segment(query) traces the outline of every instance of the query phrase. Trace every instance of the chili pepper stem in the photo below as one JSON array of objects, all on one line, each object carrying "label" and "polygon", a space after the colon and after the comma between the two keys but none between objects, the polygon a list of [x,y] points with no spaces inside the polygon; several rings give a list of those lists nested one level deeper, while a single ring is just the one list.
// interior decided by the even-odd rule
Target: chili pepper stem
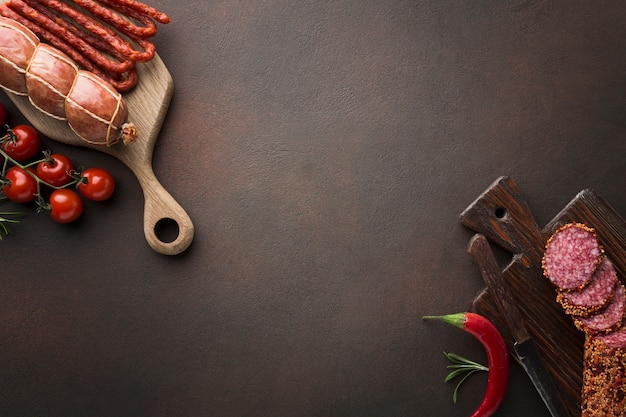
[{"label": "chili pepper stem", "polygon": [[456,327],[463,329],[466,320],[465,313],[457,313],[453,314],[439,316],[423,316],[423,319],[430,320],[438,320],[443,321]]}]

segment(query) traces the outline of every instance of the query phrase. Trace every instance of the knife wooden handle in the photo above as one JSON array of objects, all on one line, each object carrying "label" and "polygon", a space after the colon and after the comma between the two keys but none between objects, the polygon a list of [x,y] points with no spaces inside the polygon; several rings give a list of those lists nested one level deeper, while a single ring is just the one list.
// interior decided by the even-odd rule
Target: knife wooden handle
[{"label": "knife wooden handle", "polygon": [[503,275],[487,239],[483,234],[476,234],[470,241],[468,248],[468,252],[473,258],[476,263],[501,314],[505,320],[509,331],[517,343],[530,339],[530,335],[524,323],[524,319],[518,309],[512,296],[511,291]]}]

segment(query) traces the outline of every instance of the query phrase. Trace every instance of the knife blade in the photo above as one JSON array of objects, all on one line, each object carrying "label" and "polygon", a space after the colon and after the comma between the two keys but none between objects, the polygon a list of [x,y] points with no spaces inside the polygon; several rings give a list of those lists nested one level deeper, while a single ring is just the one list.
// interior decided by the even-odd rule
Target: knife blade
[{"label": "knife blade", "polygon": [[468,252],[477,264],[494,300],[506,323],[509,331],[514,340],[513,346],[515,354],[519,362],[529,377],[549,411],[552,417],[571,417],[551,376],[545,367],[539,351],[536,345],[527,329],[522,316],[513,297],[486,237],[481,234],[476,234],[470,241]]}]

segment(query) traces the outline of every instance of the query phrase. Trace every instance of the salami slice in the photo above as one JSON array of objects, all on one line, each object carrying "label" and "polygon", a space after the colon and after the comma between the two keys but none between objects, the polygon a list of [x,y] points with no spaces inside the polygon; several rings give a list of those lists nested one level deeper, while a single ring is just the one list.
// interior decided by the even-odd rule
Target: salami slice
[{"label": "salami slice", "polygon": [[626,349],[626,323],[622,323],[622,326],[618,329],[612,332],[606,334],[596,335],[597,339],[601,341],[610,347],[615,348],[622,348]]},{"label": "salami slice", "polygon": [[586,317],[597,312],[606,306],[613,298],[614,291],[618,282],[617,273],[612,263],[607,257],[603,257],[602,262],[593,275],[591,282],[581,290],[573,291],[560,291],[557,296],[557,300],[569,315],[581,316]]},{"label": "salami slice", "polygon": [[578,329],[590,334],[602,332],[608,332],[617,329],[621,324],[624,314],[624,310],[626,302],[624,285],[618,284],[612,301],[603,309],[597,313],[589,317],[578,317],[574,316],[574,322]]},{"label": "salami slice", "polygon": [[543,261],[544,274],[559,290],[568,291],[581,289],[590,282],[595,271],[601,261],[603,251],[596,237],[594,229],[590,228],[583,224],[577,223],[570,223],[557,230],[550,238],[547,243]]}]

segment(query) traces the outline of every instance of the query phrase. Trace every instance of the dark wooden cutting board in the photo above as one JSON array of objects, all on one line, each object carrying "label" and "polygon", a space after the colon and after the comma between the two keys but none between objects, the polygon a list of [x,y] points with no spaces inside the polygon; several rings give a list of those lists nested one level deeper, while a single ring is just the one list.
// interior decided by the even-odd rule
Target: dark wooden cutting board
[{"label": "dark wooden cutting board", "polygon": [[[575,328],[570,317],[564,314],[560,306],[555,300],[556,290],[543,275],[541,263],[546,241],[559,226],[574,221],[583,223],[595,228],[599,239],[609,257],[614,262],[623,283],[626,269],[626,223],[601,197],[591,190],[583,190],[543,228],[539,228],[513,180],[507,177],[500,177],[461,214],[461,223],[476,232],[485,235],[493,246],[499,247],[512,255],[511,261],[503,269],[504,278],[512,290],[515,300],[542,355],[546,366],[552,375],[566,405],[572,416],[580,416],[580,395],[582,384],[583,333]],[[491,319],[502,332],[512,348],[513,340],[495,304],[489,289],[485,288],[473,301],[473,310]]]}]

